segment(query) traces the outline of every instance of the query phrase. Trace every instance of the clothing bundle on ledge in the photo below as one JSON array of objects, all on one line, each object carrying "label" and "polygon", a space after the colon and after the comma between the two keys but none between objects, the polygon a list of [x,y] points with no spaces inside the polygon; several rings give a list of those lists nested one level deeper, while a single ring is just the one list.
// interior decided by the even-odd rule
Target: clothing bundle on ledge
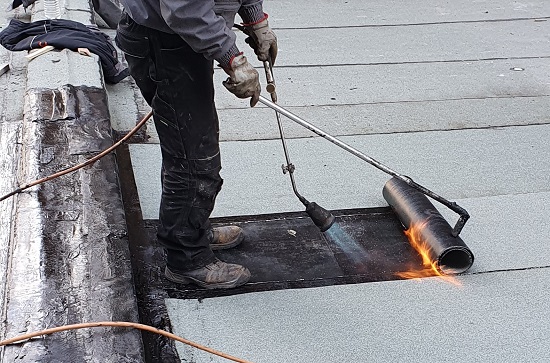
[{"label": "clothing bundle on ledge", "polygon": [[98,55],[100,59],[105,81],[107,83],[117,83],[129,75],[129,71],[122,64],[118,59],[116,50],[107,35],[96,29],[87,26],[81,23],[64,19],[43,20],[27,23],[12,18],[9,24],[0,34],[0,44],[7,49],[11,51],[17,51],[30,50],[44,47],[48,45],[58,49],[69,49],[75,51],[79,48],[88,48],[90,52]]}]

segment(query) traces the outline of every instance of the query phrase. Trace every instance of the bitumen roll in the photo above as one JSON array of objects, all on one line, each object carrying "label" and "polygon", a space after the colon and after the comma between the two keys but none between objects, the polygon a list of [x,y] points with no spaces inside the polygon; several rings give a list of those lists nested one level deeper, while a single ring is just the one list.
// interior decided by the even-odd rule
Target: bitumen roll
[{"label": "bitumen roll", "polygon": [[398,178],[393,177],[384,185],[383,196],[399,219],[406,230],[414,227],[421,242],[426,245],[431,259],[442,273],[452,274],[465,272],[473,265],[474,257],[472,252],[461,238],[452,236],[452,228],[449,224],[425,195]]}]

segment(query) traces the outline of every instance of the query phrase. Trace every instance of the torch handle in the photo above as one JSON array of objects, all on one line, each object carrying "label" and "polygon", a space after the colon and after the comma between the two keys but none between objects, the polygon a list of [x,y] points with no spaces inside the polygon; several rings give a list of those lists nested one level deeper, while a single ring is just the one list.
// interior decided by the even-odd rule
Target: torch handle
[{"label": "torch handle", "polygon": [[409,177],[401,174],[395,171],[371,157],[363,153],[324,131],[292,113],[284,108],[260,95],[259,102],[276,111],[277,115],[281,114],[336,145],[356,156],[384,172],[406,183],[410,186],[444,205],[459,215],[460,217],[452,231],[452,235],[456,237],[459,235],[466,222],[470,217],[467,211],[456,203],[448,200],[419,184],[415,182]]}]

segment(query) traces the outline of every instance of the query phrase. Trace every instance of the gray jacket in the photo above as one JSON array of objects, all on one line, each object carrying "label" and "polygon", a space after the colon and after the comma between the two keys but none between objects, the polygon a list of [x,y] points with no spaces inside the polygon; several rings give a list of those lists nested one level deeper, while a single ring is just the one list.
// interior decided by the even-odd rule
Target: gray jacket
[{"label": "gray jacket", "polygon": [[144,26],[168,33],[177,33],[196,53],[202,53],[208,59],[216,60],[224,66],[228,65],[230,59],[239,52],[235,43],[236,35],[231,29],[238,12],[245,23],[251,23],[260,20],[263,16],[262,4],[263,0],[121,0],[125,10],[135,22]]}]

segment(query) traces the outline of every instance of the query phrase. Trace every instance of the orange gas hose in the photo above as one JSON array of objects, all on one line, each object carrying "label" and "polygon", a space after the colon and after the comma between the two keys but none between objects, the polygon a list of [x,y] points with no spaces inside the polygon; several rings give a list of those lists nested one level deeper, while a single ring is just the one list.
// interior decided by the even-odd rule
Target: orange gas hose
[{"label": "orange gas hose", "polygon": [[0,202],[16,194],[18,194],[27,189],[64,175],[72,172],[82,168],[95,162],[103,157],[108,154],[130,138],[132,136],[143,126],[152,115],[153,113],[151,110],[132,130],[117,142],[111,146],[95,156],[81,163],[63,170],[56,173],[40,179],[34,181],[24,185],[1,197],[0,198]]},{"label": "orange gas hose", "polygon": [[122,327],[138,329],[162,335],[169,338],[218,356],[235,362],[244,363],[253,363],[213,349],[178,336],[169,332],[148,325],[136,323],[115,321],[117,322],[105,321],[103,322],[92,322],[75,324],[56,327],[26,334],[0,341],[0,346],[10,345],[16,343],[36,337],[69,330],[73,330],[85,328],[104,327]]}]

